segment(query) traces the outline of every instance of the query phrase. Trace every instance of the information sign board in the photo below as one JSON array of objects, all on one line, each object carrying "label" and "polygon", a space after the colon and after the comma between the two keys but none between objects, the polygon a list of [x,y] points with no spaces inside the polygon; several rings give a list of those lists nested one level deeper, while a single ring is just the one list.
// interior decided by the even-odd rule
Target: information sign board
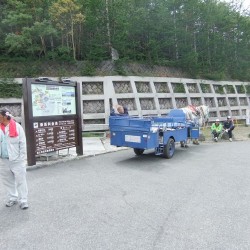
[{"label": "information sign board", "polygon": [[35,122],[33,123],[34,127],[34,134],[36,146],[36,155],[52,152],[67,148],[74,147],[77,145],[76,126],[74,120],[59,120],[57,121]]},{"label": "information sign board", "polygon": [[45,116],[64,115],[69,115],[76,114],[76,104],[75,87],[71,86],[49,85],[34,83],[31,84],[32,103],[33,117]]},{"label": "information sign board", "polygon": [[80,84],[76,82],[67,84],[54,81],[42,82],[38,82],[34,79],[25,78],[23,82],[24,116],[25,114],[25,129],[27,141],[27,147],[28,165],[34,165],[36,162],[36,156],[60,150],[62,149],[76,147],[76,152],[79,156],[83,154],[82,141],[81,101],[80,96],[81,91]]}]

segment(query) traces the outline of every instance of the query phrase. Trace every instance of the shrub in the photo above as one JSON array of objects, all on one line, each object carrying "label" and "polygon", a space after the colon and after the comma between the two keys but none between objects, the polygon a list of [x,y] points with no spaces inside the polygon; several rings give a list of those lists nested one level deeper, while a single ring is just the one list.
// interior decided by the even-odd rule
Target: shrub
[{"label": "shrub", "polygon": [[92,62],[88,61],[87,60],[82,70],[81,71],[81,75],[84,76],[95,76],[96,72],[95,66]]},{"label": "shrub", "polygon": [[0,82],[0,98],[21,98],[22,96],[22,85],[15,82],[14,79],[9,79],[5,78],[7,79],[1,79]]},{"label": "shrub", "polygon": [[250,94],[250,84],[246,85],[246,93],[249,94]]},{"label": "shrub", "polygon": [[210,87],[208,84],[205,84],[201,83],[200,86],[203,93],[210,93],[211,92]]}]

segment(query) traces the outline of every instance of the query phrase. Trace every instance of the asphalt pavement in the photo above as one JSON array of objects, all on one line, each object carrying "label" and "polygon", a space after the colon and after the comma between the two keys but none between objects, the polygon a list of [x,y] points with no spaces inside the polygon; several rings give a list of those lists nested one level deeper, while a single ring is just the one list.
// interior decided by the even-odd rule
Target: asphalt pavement
[{"label": "asphalt pavement", "polygon": [[[145,151],[143,155],[136,157],[132,149],[124,150],[118,149],[104,143],[98,144],[100,139],[88,140],[88,153],[86,141],[84,156],[79,158],[75,156],[46,161],[49,165],[42,165],[36,168],[28,168],[27,175],[29,191],[29,199],[30,209],[22,210],[17,206],[6,208],[3,202],[0,206],[0,249],[8,250],[21,249],[27,250],[32,249],[55,249],[124,250],[223,249],[250,249],[250,165],[249,158],[250,140],[229,142],[223,141],[216,143],[202,143],[198,146],[190,144],[190,148],[181,148],[178,144],[173,159],[165,159],[159,156],[155,156],[152,150]],[[4,200],[4,190],[0,181],[0,199]]]},{"label": "asphalt pavement", "polygon": [[[76,153],[76,148],[72,148],[61,150],[48,155],[44,155],[36,158],[36,165],[32,166],[27,166],[28,169],[50,166],[54,164],[56,164],[83,158],[88,157],[114,152],[116,152],[122,150],[126,150],[129,148],[123,147],[118,147],[111,145],[110,144],[110,138],[108,137],[83,137],[83,155],[79,157]],[[238,139],[234,138],[234,141],[241,141],[250,140],[245,138],[238,135],[237,134],[237,138]],[[209,139],[201,143],[214,143],[211,137]],[[227,143],[229,141],[225,140],[220,141],[223,142]],[[188,145],[189,145],[193,142],[189,141],[188,141]]]}]

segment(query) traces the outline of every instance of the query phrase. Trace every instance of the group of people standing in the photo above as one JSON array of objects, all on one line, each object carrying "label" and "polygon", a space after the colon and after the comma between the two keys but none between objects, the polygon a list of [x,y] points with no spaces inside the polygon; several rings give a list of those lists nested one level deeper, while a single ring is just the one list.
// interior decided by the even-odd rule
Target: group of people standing
[{"label": "group of people standing", "polygon": [[234,130],[234,126],[235,127],[232,119],[231,116],[227,116],[227,120],[222,124],[219,119],[216,119],[215,123],[212,124],[211,129],[213,136],[214,141],[217,142],[220,135],[221,137],[222,133],[227,133],[229,138],[229,141],[232,142],[232,131]]}]

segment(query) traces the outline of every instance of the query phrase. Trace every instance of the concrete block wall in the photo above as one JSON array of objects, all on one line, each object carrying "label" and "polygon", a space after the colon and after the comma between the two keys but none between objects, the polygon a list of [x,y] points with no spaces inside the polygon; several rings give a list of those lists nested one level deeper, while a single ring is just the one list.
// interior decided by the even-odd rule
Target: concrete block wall
[{"label": "concrete block wall", "polygon": [[104,77],[72,77],[72,79],[81,83],[82,93],[82,109],[84,125],[84,130],[107,129],[110,110],[113,105],[118,104],[127,106],[130,115],[137,115],[142,116],[167,114],[170,109],[183,107],[189,105],[208,105],[210,108],[210,120],[211,122],[218,118],[222,121],[229,115],[238,120],[247,120],[249,123],[250,115],[250,96],[246,94],[246,90],[245,86],[250,83],[244,82],[213,81],[194,79],[155,77],[140,77],[132,76],[128,77],[114,76],[108,76]]},{"label": "concrete block wall", "polygon": [[[208,105],[210,108],[210,120],[211,122],[218,118],[222,121],[229,115],[238,120],[245,120],[250,124],[250,95],[246,93],[246,85],[250,84],[249,82],[212,81],[197,79],[171,78],[163,77],[141,77],[131,76],[127,77],[117,76],[107,76],[103,77],[71,77],[71,80],[80,82],[82,102],[82,113],[83,127],[85,131],[92,131],[108,129],[108,119],[112,105],[119,104],[127,106],[130,115],[137,115],[142,116],[167,114],[170,109],[183,107],[189,105]],[[8,104],[20,121],[23,119],[22,100],[18,99],[0,99],[0,107]],[[23,79],[16,79],[20,84]],[[51,79],[58,80],[56,77]]]}]

